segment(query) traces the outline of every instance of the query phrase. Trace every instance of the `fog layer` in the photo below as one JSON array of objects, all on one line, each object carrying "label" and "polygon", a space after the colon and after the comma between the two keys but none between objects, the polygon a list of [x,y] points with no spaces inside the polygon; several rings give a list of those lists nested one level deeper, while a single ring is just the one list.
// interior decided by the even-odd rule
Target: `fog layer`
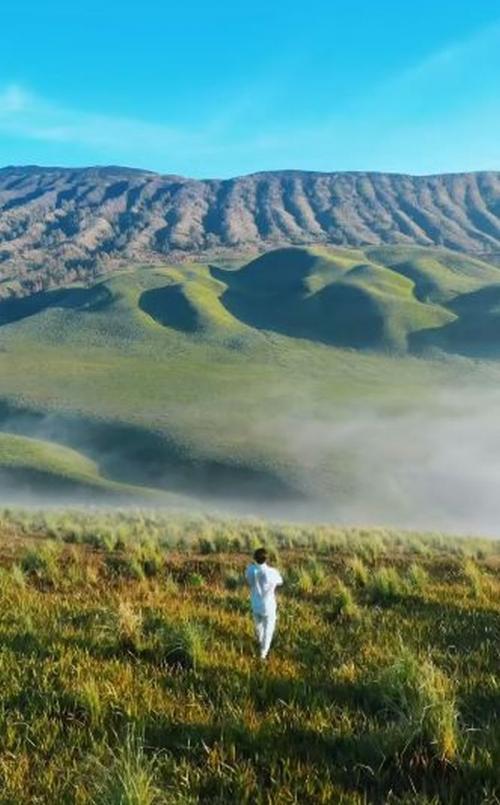
[{"label": "fog layer", "polygon": [[[193,509],[206,508],[223,512],[315,521],[326,520],[345,524],[386,525],[456,532],[500,535],[500,391],[475,391],[468,388],[440,393],[433,401],[376,406],[361,402],[348,410],[333,409],[321,414],[303,409],[248,424],[248,438],[268,443],[280,450],[280,460],[274,467],[235,467],[212,460],[203,462],[184,455],[178,446],[159,441],[151,432],[144,443],[139,431],[118,431],[103,438],[104,426],[88,430],[83,424],[62,423],[55,418],[3,412],[0,430],[66,443],[97,460],[105,476],[117,478],[116,468],[121,466],[122,480],[191,496]],[[58,489],[30,491],[27,481],[11,484],[0,474],[0,502],[38,502],[45,494],[53,504],[58,498]]]},{"label": "fog layer", "polygon": [[331,416],[302,420],[295,418],[282,426],[282,432],[304,473],[304,481],[311,495],[317,492],[318,515],[344,523],[384,524],[471,533],[500,534],[500,392],[485,391],[477,392],[469,389],[443,393],[430,403],[377,408],[360,403],[348,413],[342,412],[334,422]]}]

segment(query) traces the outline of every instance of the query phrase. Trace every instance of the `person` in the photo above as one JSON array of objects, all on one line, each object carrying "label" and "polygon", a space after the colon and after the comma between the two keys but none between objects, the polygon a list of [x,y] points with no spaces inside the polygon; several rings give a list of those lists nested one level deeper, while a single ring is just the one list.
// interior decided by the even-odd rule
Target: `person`
[{"label": "person", "polygon": [[254,560],[247,568],[245,576],[250,589],[251,597],[251,606],[254,620],[256,635],[259,646],[261,660],[265,660],[269,652],[273,637],[276,623],[277,607],[275,592],[276,588],[284,583],[282,577],[278,570],[267,564],[267,552],[264,548],[260,548],[255,551],[253,558]]}]

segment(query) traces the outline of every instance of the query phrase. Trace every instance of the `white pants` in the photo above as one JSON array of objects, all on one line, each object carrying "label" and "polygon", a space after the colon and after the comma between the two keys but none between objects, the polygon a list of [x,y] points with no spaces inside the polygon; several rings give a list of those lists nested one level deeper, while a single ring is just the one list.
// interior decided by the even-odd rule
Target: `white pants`
[{"label": "white pants", "polygon": [[276,622],[276,611],[265,614],[253,613],[256,635],[259,646],[261,658],[267,657],[274,634]]}]

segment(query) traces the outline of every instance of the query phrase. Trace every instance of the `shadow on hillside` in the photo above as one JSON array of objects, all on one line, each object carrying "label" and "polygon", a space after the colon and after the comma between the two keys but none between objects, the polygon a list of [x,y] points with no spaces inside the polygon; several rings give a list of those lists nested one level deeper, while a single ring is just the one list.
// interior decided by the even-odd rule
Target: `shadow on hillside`
[{"label": "shadow on hillside", "polygon": [[447,308],[457,316],[456,320],[441,327],[421,330],[410,335],[408,340],[411,351],[418,354],[424,353],[430,349],[438,349],[452,353],[456,353],[473,358],[486,358],[497,359],[500,355],[500,285],[491,285],[469,293],[462,294],[447,304]]},{"label": "shadow on hillside", "polygon": [[[239,502],[263,502],[276,503],[293,500],[300,503],[305,498],[302,493],[270,470],[239,465],[234,462],[196,456],[170,435],[119,422],[86,419],[57,413],[43,413],[27,409],[16,408],[5,402],[0,402],[0,430],[11,433],[61,444],[76,450],[94,460],[103,476],[114,481],[171,492],[196,496],[200,499]],[[57,484],[52,491],[57,494]]]},{"label": "shadow on hillside", "polygon": [[500,666],[500,615],[497,609],[479,609],[472,605],[470,609],[449,603],[444,604],[440,602],[427,601],[422,598],[414,597],[411,602],[412,614],[426,621],[429,625],[432,645],[440,649],[457,652],[461,655],[489,649],[496,654]]},{"label": "shadow on hillside", "polygon": [[264,279],[258,275],[266,272],[256,270],[253,264],[237,271],[227,271],[211,267],[212,276],[225,283],[227,290],[221,295],[221,302],[229,313],[243,323],[254,328],[278,333],[292,338],[304,338],[340,348],[365,349],[379,349],[385,346],[384,318],[371,294],[362,288],[340,280],[330,283],[313,292],[307,286],[308,264],[294,258],[287,257],[286,269]]},{"label": "shadow on hillside", "polygon": [[97,285],[91,288],[73,288],[41,292],[27,297],[0,300],[0,326],[13,323],[53,308],[60,308],[69,310],[88,311],[99,311],[105,309],[112,300],[112,293],[103,285]]},{"label": "shadow on hillside", "polygon": [[41,502],[48,497],[53,496],[56,488],[58,498],[69,503],[88,503],[92,502],[103,503],[112,501],[116,503],[125,502],[127,498],[127,493],[100,488],[97,482],[93,485],[92,481],[85,482],[58,474],[30,467],[14,466],[4,469],[0,469],[0,487],[2,499],[14,502],[19,501],[21,505],[28,499]]},{"label": "shadow on hillside", "polygon": [[460,702],[461,706],[461,712],[468,724],[469,728],[483,729],[493,724],[498,725],[500,718],[500,690],[491,688],[487,690],[483,690],[475,688],[462,694]]},{"label": "shadow on hillside", "polygon": [[[238,761],[246,760],[254,765],[261,793],[272,786],[271,779],[277,775],[284,761],[315,767],[323,779],[330,777],[349,791],[370,798],[371,802],[387,802],[389,797],[410,795],[413,799],[417,793],[440,799],[452,790],[459,794],[466,777],[466,770],[446,763],[434,756],[432,747],[421,746],[407,726],[366,727],[363,732],[342,734],[332,726],[331,732],[290,725],[272,728],[267,722],[255,730],[250,730],[241,722],[221,716],[219,723],[174,723],[160,717],[138,722],[137,729],[144,730],[144,743],[152,749],[169,752],[179,761],[186,760],[201,764],[206,764],[207,752],[212,745],[223,747],[235,754]],[[485,769],[483,778],[476,773],[470,781],[478,795],[486,784],[495,784],[495,771]],[[219,780],[208,780],[211,798],[219,796],[215,786],[224,784]],[[225,782],[225,795],[229,793]]]},{"label": "shadow on hillside", "polygon": [[49,657],[59,656],[60,651],[51,652],[44,643],[42,639],[30,631],[21,631],[15,634],[1,634],[0,639],[1,645],[3,650],[7,650],[22,658],[29,659],[43,660]]},{"label": "shadow on hillside", "polygon": [[155,288],[144,292],[139,299],[139,308],[151,317],[154,321],[163,326],[173,328],[188,333],[195,333],[199,327],[199,322],[196,310],[186,298],[181,284],[167,286],[160,288]]}]

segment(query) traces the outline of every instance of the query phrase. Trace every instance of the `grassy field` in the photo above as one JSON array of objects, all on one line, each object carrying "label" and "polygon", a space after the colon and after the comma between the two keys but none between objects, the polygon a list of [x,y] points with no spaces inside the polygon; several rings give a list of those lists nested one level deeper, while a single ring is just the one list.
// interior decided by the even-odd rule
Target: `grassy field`
[{"label": "grassy field", "polygon": [[[445,251],[398,247],[360,250],[289,249],[267,254],[237,271],[197,265],[123,271],[89,288],[68,288],[0,302],[0,430],[72,449],[75,474],[83,461],[94,461],[101,481],[142,486],[198,496],[226,495],[232,498],[328,501],[349,487],[350,452],[324,450],[321,438],[316,454],[305,457],[303,429],[318,421],[327,428],[347,420],[362,406],[373,412],[431,410],[442,393],[454,397],[456,390],[498,388],[500,365],[496,360],[496,295],[497,267]],[[6,470],[5,450],[0,443],[0,466]],[[421,347],[442,351],[421,356]]]},{"label": "grassy field", "polygon": [[[0,803],[26,803],[232,803],[494,803],[500,801],[500,548],[498,542],[389,531],[282,525],[146,512],[6,511],[0,517],[1,562],[0,587]],[[257,660],[242,573],[252,549],[266,543],[285,576],[276,641],[266,665]]]}]

